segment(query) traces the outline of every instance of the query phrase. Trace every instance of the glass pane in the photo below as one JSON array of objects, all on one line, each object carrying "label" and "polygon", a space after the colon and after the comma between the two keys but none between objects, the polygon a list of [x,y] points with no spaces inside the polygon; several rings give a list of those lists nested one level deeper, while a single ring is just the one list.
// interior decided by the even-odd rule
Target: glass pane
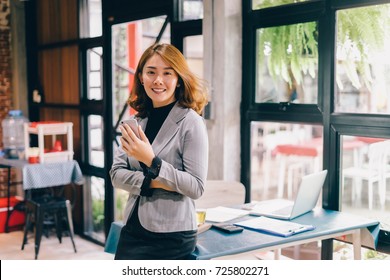
[{"label": "glass pane", "polygon": [[388,52],[390,45],[390,4],[383,5],[371,6],[337,11],[337,24],[336,75],[335,112],[361,113],[390,114],[390,59]]},{"label": "glass pane", "polygon": [[89,78],[89,82],[88,86],[91,87],[97,87],[101,86],[101,81],[100,72],[90,72]]},{"label": "glass pane", "polygon": [[255,101],[259,103],[268,102],[278,103],[281,102],[288,102],[310,104],[316,104],[318,89],[317,83],[318,67],[318,39],[317,22],[309,22],[290,25],[257,29],[257,63],[256,70],[257,74],[256,91],[256,97]]},{"label": "glass pane", "polygon": [[102,15],[101,0],[88,0],[89,23],[89,37],[95,37],[102,36]]},{"label": "glass pane", "polygon": [[181,4],[182,9],[181,14],[181,21],[203,19],[203,0],[182,0],[182,6]]},{"label": "glass pane", "polygon": [[104,162],[103,139],[103,118],[98,115],[90,115],[88,118],[88,133],[89,145],[88,144],[89,152],[89,164],[98,167],[104,167]]},{"label": "glass pane", "polygon": [[[251,180],[252,192],[251,196],[253,200],[262,200],[278,198],[294,199],[301,177],[305,175],[313,172],[322,170],[322,163],[323,131],[322,126],[285,123],[267,122],[251,122]],[[321,199],[317,202],[321,204]]]},{"label": "glass pane", "polygon": [[88,94],[88,98],[92,100],[94,99],[96,100],[100,100],[102,97],[102,92],[100,87],[98,88],[90,88]]},{"label": "glass pane", "polygon": [[252,0],[252,9],[254,10],[271,7],[279,6],[283,5],[296,3],[301,2],[307,2],[311,0]]},{"label": "glass pane", "polygon": [[[123,218],[124,208],[128,199],[129,194],[127,191],[116,188],[114,188],[114,214],[115,220],[122,220]],[[114,152],[115,154],[115,150],[119,147],[114,142],[113,147]],[[120,136],[117,136],[116,139],[118,142],[119,143],[120,139],[119,141]]]},{"label": "glass pane", "polygon": [[342,144],[341,153],[341,172],[340,176],[341,184],[341,206],[342,211],[356,214],[380,220],[382,229],[390,231],[390,187],[390,156],[390,139],[366,137],[356,137],[345,135],[341,137]]},{"label": "glass pane", "polygon": [[89,163],[94,166],[103,168],[104,166],[104,151],[96,150],[91,150],[90,156],[90,160]]},{"label": "glass pane", "polygon": [[115,219],[116,221],[124,219],[123,218],[123,211],[125,206],[128,199],[129,193],[123,190],[119,189],[115,189],[115,194],[114,192],[115,198],[115,208],[114,212]]},{"label": "glass pane", "polygon": [[87,87],[87,98],[90,100],[102,100],[103,97],[102,92],[102,71],[103,67],[102,52],[103,52],[102,47],[95,47],[97,48],[87,49],[87,69],[88,73],[87,78],[88,76]]},{"label": "glass pane", "polygon": [[89,66],[90,70],[92,71],[96,71],[101,69],[102,59],[102,49],[103,48],[99,47],[97,48],[96,48],[88,50]]},{"label": "glass pane", "polygon": [[195,36],[189,36],[184,38],[184,46],[183,53],[186,58],[188,63],[191,70],[201,78],[203,78],[203,54],[204,56],[203,49],[203,35],[199,35]]},{"label": "glass pane", "polygon": [[83,201],[85,216],[84,214],[85,219],[84,223],[85,225],[84,230],[85,234],[92,237],[97,240],[101,242],[105,242],[104,231],[104,211],[105,183],[104,179],[92,176],[93,177],[86,177],[85,186],[83,189],[84,192]]}]

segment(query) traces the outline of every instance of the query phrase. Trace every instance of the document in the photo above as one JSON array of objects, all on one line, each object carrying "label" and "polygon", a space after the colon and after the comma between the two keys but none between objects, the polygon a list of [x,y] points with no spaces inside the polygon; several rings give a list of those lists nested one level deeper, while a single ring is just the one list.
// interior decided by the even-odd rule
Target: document
[{"label": "document", "polygon": [[242,217],[249,214],[249,211],[240,209],[231,208],[220,206],[212,208],[208,208],[206,211],[206,221],[218,223],[222,222],[226,222],[234,219]]},{"label": "document", "polygon": [[240,222],[235,223],[235,225],[243,227],[248,229],[271,234],[284,237],[292,236],[292,235],[311,230],[313,230],[316,228],[312,225],[307,225],[281,220],[270,218],[263,216],[259,217]]}]

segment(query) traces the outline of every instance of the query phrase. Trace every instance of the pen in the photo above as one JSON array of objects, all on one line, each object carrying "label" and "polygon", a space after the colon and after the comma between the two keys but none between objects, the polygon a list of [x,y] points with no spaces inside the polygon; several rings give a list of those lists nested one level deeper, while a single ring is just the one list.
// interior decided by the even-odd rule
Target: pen
[{"label": "pen", "polygon": [[310,228],[303,226],[302,226],[298,228],[293,230],[289,230],[289,232],[293,233],[291,234],[296,234],[302,232],[303,232],[310,229]]}]

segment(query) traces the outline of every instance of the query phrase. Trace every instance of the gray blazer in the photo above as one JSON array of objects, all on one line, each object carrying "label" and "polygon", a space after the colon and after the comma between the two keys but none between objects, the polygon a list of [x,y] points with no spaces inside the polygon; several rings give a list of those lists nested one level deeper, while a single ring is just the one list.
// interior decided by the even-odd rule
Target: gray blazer
[{"label": "gray blazer", "polygon": [[[160,189],[155,189],[151,197],[140,196],[138,215],[141,225],[146,229],[153,232],[171,232],[193,230],[197,228],[194,200],[202,196],[207,175],[208,165],[208,142],[207,129],[203,118],[191,109],[183,108],[176,103],[170,112],[152,144],[155,155],[162,159],[162,164],[159,175],[155,180],[160,181],[171,188],[176,192],[170,192]],[[119,147],[116,152],[110,174],[113,186],[129,192],[129,196],[124,212],[124,223],[126,223],[129,216],[133,210],[144,178],[141,167],[138,161],[129,156]],[[139,119],[139,123],[145,131],[147,118]]]}]

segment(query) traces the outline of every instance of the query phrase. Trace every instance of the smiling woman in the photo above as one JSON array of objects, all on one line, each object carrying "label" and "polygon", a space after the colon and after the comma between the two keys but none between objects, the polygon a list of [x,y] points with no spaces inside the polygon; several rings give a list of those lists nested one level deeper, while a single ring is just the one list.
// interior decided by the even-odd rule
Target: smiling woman
[{"label": "smiling woman", "polygon": [[208,139],[206,126],[201,114],[207,102],[207,97],[201,81],[190,70],[182,53],[171,44],[155,44],[148,48],[141,57],[134,76],[134,83],[129,101],[130,106],[138,112],[136,118],[139,124],[138,130],[140,138],[136,137],[128,125],[121,126],[121,145],[118,149],[110,173],[113,186],[129,193],[123,221],[125,225],[122,229],[114,259],[187,259],[195,248],[197,232],[195,205],[194,201],[202,196],[207,175],[208,163]]}]

